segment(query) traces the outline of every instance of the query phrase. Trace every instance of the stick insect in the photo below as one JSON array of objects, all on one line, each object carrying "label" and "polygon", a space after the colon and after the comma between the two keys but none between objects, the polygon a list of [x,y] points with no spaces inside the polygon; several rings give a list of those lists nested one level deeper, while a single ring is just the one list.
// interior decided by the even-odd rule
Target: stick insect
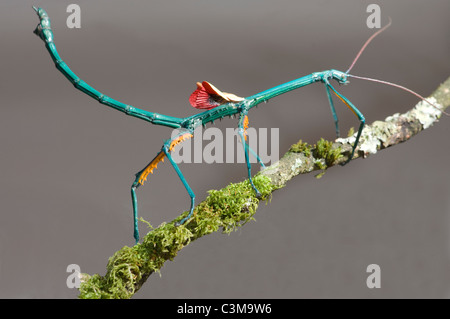
[{"label": "stick insect", "polygon": [[[337,137],[339,137],[339,128],[338,119],[332,97],[333,94],[349,108],[359,120],[359,125],[355,141],[347,161],[351,160],[358,145],[361,134],[365,124],[365,119],[362,113],[343,95],[337,91],[331,83],[333,79],[339,84],[348,84],[351,77],[386,84],[400,88],[426,101],[422,96],[407,88],[390,82],[349,74],[361,54],[373,38],[390,26],[391,22],[373,34],[364,44],[346,72],[332,69],[313,73],[285,83],[245,98],[221,91],[208,82],[198,82],[196,90],[190,95],[189,102],[194,107],[205,111],[185,118],[179,118],[157,113],[146,111],[118,101],[98,91],[89,85],[76,75],[59,56],[55,45],[49,17],[44,9],[33,7],[39,17],[40,22],[34,31],[43,41],[56,67],[77,89],[105,105],[131,116],[144,120],[153,124],[178,129],[178,134],[164,142],[161,149],[153,159],[141,170],[135,174],[135,179],[131,186],[131,194],[134,223],[134,238],[137,244],[139,242],[137,189],[144,184],[149,174],[157,168],[157,164],[161,162],[167,157],[184,186],[190,198],[190,212],[175,225],[179,226],[185,224],[193,215],[195,200],[195,195],[178,166],[171,156],[171,152],[175,146],[192,137],[195,128],[225,117],[231,117],[238,116],[238,134],[243,145],[249,181],[257,197],[261,196],[252,179],[249,152],[253,153],[262,167],[265,167],[262,161],[246,142],[246,131],[249,122],[248,117],[249,111],[258,105],[284,93],[318,82],[324,85],[333,117]],[[430,104],[439,109],[439,107],[427,101]]]}]

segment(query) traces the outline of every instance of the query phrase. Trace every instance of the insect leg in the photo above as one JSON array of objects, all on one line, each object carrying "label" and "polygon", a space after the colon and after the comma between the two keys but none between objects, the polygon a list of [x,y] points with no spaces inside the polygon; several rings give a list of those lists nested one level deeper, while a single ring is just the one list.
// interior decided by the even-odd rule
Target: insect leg
[{"label": "insect leg", "polygon": [[[177,145],[188,138],[192,137],[191,133],[182,132],[172,139],[164,143],[162,149],[150,163],[143,169],[136,174],[136,178],[131,187],[131,194],[133,207],[134,227],[134,237],[137,244],[139,240],[138,219],[138,205],[137,201],[136,190],[139,186],[143,185],[147,178],[151,172],[153,175],[153,170],[157,168],[157,164],[164,161],[164,157],[167,156],[169,159],[172,165],[174,165],[174,162],[169,152]],[[191,212],[193,209],[193,200],[191,195]],[[180,176],[184,184],[185,182],[184,177]],[[189,187],[188,193],[190,191],[189,195],[193,194]],[[179,170],[177,167],[174,169],[178,169],[177,174]],[[186,182],[185,186],[188,184]],[[185,222],[183,221],[181,224]]]},{"label": "insect leg", "polygon": [[152,161],[143,169],[136,174],[136,178],[131,187],[131,193],[133,209],[134,227],[134,236],[137,245],[139,240],[138,217],[138,206],[136,194],[136,190],[139,186],[143,185],[146,180],[147,180],[147,176],[151,173],[153,174],[153,170],[157,168],[157,164],[164,160],[165,153],[161,150]]},{"label": "insect leg", "polygon": [[332,98],[328,85],[325,85],[326,90],[330,107],[334,120],[336,133],[336,137],[339,138],[340,136],[339,122],[338,119]]},{"label": "insect leg", "polygon": [[254,184],[252,179],[251,170],[251,164],[249,160],[249,147],[246,142],[246,130],[248,127],[248,117],[247,112],[243,111],[240,114],[240,118],[238,124],[238,133],[241,139],[241,141],[243,145],[245,158],[247,166],[248,171],[248,175],[249,181],[256,194],[257,197],[260,198],[261,194]]},{"label": "insect leg", "polygon": [[178,166],[173,159],[170,153],[175,145],[179,144],[182,141],[193,136],[191,133],[186,133],[173,139],[166,142],[163,147],[163,151],[169,160],[183,184],[189,195],[191,199],[191,204],[189,212],[187,216],[180,221],[175,224],[177,226],[183,225],[186,221],[192,217],[195,203],[195,195],[187,182]]},{"label": "insect leg", "polygon": [[355,150],[357,146],[363,129],[365,124],[365,119],[362,113],[344,96],[335,90],[333,86],[327,81],[325,84],[327,88],[331,88],[331,89],[335,94],[358,118],[360,122],[360,125],[358,129],[357,135],[353,146],[351,154],[348,159],[346,163],[347,163],[353,158]]},{"label": "insect leg", "polygon": [[248,149],[257,160],[260,164],[262,168],[262,169],[266,168],[265,164],[262,161],[256,152],[250,147],[248,143],[245,142],[246,146]]}]

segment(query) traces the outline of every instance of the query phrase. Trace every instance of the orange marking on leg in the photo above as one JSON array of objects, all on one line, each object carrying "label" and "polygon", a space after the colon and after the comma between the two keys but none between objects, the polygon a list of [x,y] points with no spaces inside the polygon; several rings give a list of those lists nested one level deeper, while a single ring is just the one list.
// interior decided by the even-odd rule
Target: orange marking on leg
[{"label": "orange marking on leg", "polygon": [[185,140],[186,140],[194,136],[190,133],[186,133],[173,140],[171,143],[169,147],[169,151],[173,151],[172,150],[175,146],[179,144]]},{"label": "orange marking on leg", "polygon": [[165,154],[162,150],[145,168],[140,174],[138,182],[139,184],[143,185],[146,180],[147,180],[147,176],[151,173],[153,174],[153,170],[157,168],[157,164],[164,161]]},{"label": "orange marking on leg", "polygon": [[246,115],[245,114],[243,122],[244,134],[244,139],[247,140],[247,131],[249,123],[248,116]]},{"label": "orange marking on leg", "polygon": [[[153,170],[157,168],[157,164],[160,162],[164,162],[165,155],[164,151],[161,151],[141,172],[139,176],[138,183],[142,185],[143,185],[147,178],[150,173],[153,174]],[[169,151],[172,151],[173,148],[180,143],[185,140],[193,136],[193,135],[189,133],[185,133],[174,140],[171,143],[169,147]]]},{"label": "orange marking on leg", "polygon": [[358,118],[358,115],[357,114],[350,105],[341,97],[337,94],[335,93],[337,92],[332,92],[350,109]]}]

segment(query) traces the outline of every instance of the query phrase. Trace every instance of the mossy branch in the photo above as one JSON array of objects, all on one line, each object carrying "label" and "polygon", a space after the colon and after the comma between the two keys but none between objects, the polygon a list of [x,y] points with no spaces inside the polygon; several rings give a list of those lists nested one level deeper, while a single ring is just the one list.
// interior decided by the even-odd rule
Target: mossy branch
[{"label": "mossy branch", "polygon": [[[254,183],[263,195],[262,199],[257,199],[248,181],[231,184],[223,189],[209,191],[209,196],[195,208],[193,218],[184,225],[175,227],[174,223],[182,218],[186,212],[170,223],[165,223],[150,231],[143,239],[142,243],[129,247],[125,246],[109,258],[106,274],[102,276],[97,274],[92,276],[83,274],[79,298],[131,298],[154,272],[158,272],[167,260],[173,260],[179,251],[195,240],[208,234],[221,230],[225,233],[229,233],[251,220],[258,207],[259,201],[269,199],[272,192],[285,186],[288,181],[297,175],[319,170],[318,178],[330,167],[347,162],[354,140],[354,135],[347,138],[338,139],[334,142],[326,141],[322,139],[314,145],[309,145],[300,141],[296,144],[277,162],[255,176]],[[423,130],[431,126],[439,119],[441,112],[427,103],[421,102],[404,114],[395,114],[382,121],[376,121],[364,128],[354,159],[368,156],[388,147],[404,142]],[[433,104],[438,104],[444,111],[450,104],[450,77],[429,97]]]}]

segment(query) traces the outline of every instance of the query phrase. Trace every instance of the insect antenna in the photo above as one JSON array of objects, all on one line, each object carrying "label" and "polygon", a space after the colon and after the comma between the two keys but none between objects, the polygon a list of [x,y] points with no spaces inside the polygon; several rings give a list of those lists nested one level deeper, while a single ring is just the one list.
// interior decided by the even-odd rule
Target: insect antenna
[{"label": "insect antenna", "polygon": [[392,20],[389,16],[389,23],[385,26],[376,32],[366,40],[366,41],[358,53],[348,69],[345,73],[348,74],[355,64],[356,62],[359,58],[362,53],[368,45],[377,35],[381,33],[385,30],[391,25],[392,21]]},{"label": "insect antenna", "polygon": [[358,53],[355,58],[346,72],[347,76],[359,79],[380,83],[388,85],[399,88],[414,95],[422,100],[426,102],[438,110],[447,115],[450,116],[450,114],[441,109],[440,107],[433,103],[432,103],[419,94],[410,89],[407,88],[398,84],[382,80],[359,76],[349,74],[350,70],[351,70],[362,53],[371,41],[378,35],[387,29],[392,23],[392,20],[389,16],[389,23],[369,37],[364,44]]},{"label": "insect antenna", "polygon": [[450,114],[444,111],[442,108],[426,99],[421,95],[414,91],[401,85],[394,83],[382,80],[365,77],[352,75],[351,74],[347,74],[348,77],[352,77],[358,79],[370,81],[383,84],[389,85],[394,87],[399,88],[414,95],[432,106],[443,113],[448,116],[450,116]]}]

